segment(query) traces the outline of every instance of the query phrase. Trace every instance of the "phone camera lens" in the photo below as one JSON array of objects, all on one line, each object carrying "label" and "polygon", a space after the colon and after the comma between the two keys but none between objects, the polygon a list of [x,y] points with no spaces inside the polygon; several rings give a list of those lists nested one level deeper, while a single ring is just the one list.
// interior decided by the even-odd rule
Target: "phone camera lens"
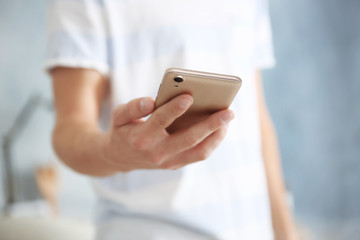
[{"label": "phone camera lens", "polygon": [[176,78],[175,76],[174,81],[179,83],[184,81],[182,77],[180,76],[177,77]]}]

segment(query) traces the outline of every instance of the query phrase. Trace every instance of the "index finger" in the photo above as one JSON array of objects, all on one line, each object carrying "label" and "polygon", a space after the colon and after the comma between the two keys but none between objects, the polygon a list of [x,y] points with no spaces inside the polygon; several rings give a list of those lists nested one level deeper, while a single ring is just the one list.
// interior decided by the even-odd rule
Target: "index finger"
[{"label": "index finger", "polygon": [[150,117],[146,122],[147,125],[152,128],[157,129],[161,129],[165,130],[166,128],[170,126],[173,121],[184,113],[190,107],[193,102],[193,98],[191,95],[187,94],[183,94],[181,95],[176,97],[167,103],[156,109]]}]

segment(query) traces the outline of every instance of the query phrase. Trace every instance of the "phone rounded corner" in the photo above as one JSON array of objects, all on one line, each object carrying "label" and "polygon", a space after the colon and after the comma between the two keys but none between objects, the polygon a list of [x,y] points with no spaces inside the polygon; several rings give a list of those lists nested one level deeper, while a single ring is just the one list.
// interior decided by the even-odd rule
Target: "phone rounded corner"
[{"label": "phone rounded corner", "polygon": [[238,81],[239,85],[239,89],[242,87],[243,83],[243,81],[240,77],[236,76],[235,77]]},{"label": "phone rounded corner", "polygon": [[169,67],[171,68],[167,68],[165,71],[165,75],[169,73],[173,73],[177,72],[178,69],[174,67]]}]

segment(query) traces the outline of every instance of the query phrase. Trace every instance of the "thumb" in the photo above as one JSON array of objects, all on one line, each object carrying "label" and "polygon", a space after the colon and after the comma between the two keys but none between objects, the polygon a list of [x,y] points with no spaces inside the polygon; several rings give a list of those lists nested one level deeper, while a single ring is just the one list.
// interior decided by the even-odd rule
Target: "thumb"
[{"label": "thumb", "polygon": [[152,113],[155,107],[155,103],[153,99],[149,97],[144,97],[146,98],[141,98],[135,99],[131,101],[126,104],[122,104],[117,107],[116,108],[113,112],[113,126],[118,127],[123,125],[133,120],[136,120],[144,117]]}]

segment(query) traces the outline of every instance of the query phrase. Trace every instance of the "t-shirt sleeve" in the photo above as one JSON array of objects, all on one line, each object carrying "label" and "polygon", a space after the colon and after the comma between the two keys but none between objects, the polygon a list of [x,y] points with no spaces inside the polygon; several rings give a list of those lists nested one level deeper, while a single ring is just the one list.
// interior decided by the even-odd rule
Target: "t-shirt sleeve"
[{"label": "t-shirt sleeve", "polygon": [[274,55],[272,37],[272,33],[270,21],[268,2],[268,0],[258,0],[257,13],[256,25],[255,34],[255,64],[258,69],[263,69],[272,68],[276,63]]},{"label": "t-shirt sleeve", "polygon": [[100,0],[51,0],[48,5],[47,22],[48,26],[47,33],[47,45],[45,62],[44,66],[47,71],[58,66],[66,67],[95,69],[104,75],[108,75],[109,69],[109,65],[107,39],[107,30],[103,7]]}]

